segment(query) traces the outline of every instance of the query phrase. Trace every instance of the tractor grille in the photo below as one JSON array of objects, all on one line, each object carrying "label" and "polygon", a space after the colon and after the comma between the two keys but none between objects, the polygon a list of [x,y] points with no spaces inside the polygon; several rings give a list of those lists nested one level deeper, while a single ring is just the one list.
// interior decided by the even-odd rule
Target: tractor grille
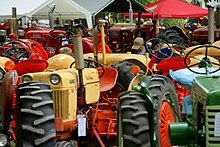
[{"label": "tractor grille", "polygon": [[69,111],[68,113],[69,107],[69,94],[68,90],[52,90],[52,94],[54,106],[55,114],[55,118],[59,118],[68,119],[68,117]]},{"label": "tractor grille", "polygon": [[218,105],[216,106],[206,106],[206,146],[209,147],[219,147],[220,141],[220,137],[218,136],[214,136],[215,120],[215,115],[218,113],[220,113],[220,106]]}]

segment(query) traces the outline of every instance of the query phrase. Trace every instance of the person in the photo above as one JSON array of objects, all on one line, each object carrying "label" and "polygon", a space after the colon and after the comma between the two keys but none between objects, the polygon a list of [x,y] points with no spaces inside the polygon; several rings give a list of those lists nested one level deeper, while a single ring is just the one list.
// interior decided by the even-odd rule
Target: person
[{"label": "person", "polygon": [[205,16],[201,19],[201,25],[204,26],[208,26],[208,18],[209,17]]},{"label": "person", "polygon": [[144,45],[144,39],[140,37],[137,37],[134,41],[134,45],[132,46],[131,51],[132,54],[136,54],[145,55],[146,51],[146,49]]},{"label": "person", "polygon": [[59,54],[66,54],[72,56],[73,56],[72,50],[68,47],[63,47],[59,49]]}]

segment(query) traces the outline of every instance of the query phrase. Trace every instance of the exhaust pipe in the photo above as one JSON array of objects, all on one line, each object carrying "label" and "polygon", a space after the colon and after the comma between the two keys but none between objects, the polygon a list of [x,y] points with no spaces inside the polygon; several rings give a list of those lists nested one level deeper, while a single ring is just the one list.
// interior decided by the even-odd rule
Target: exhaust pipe
[{"label": "exhaust pipe", "polygon": [[211,44],[214,42],[214,7],[210,5],[207,5],[208,9],[208,43]]},{"label": "exhaust pipe", "polygon": [[98,60],[98,28],[97,27],[99,26],[96,26],[93,31],[93,36],[94,42],[93,40],[94,44],[94,57],[97,62]]},{"label": "exhaust pipe", "polygon": [[49,8],[48,14],[49,18],[49,27],[53,29],[54,25],[53,13],[55,9],[55,4],[52,4]]},{"label": "exhaust pipe", "polygon": [[132,5],[130,0],[126,1],[129,3],[129,21],[131,27],[133,24],[133,12]]},{"label": "exhaust pipe", "polygon": [[75,68],[78,70],[83,70],[84,68],[84,63],[83,52],[82,41],[82,37],[79,35],[75,35],[73,36],[74,52],[74,56],[76,57],[75,60]]},{"label": "exhaust pipe", "polygon": [[104,27],[107,22],[106,20],[99,20],[98,23],[99,28],[100,27],[101,34],[101,38],[102,52],[103,60],[103,64],[105,67],[107,63],[106,60],[106,55],[105,40],[105,36]]},{"label": "exhaust pipe", "polygon": [[10,33],[14,33],[17,34],[18,32],[17,18],[16,9],[16,7],[12,7],[12,18],[10,20]]},{"label": "exhaust pipe", "polygon": [[83,71],[82,71],[84,68],[84,63],[83,52],[82,41],[82,37],[79,35],[75,35],[73,36],[74,52],[74,56],[76,57],[75,60],[75,67],[78,71],[79,79],[79,83],[80,85],[77,92],[79,96],[78,99],[77,103],[80,105],[81,104],[86,104],[84,95],[84,91],[85,91],[83,83]]}]

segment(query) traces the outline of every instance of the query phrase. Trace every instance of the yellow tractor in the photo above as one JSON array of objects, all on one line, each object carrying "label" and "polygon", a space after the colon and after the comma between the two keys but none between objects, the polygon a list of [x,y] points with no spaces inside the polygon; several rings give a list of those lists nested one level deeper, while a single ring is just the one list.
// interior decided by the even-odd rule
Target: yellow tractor
[{"label": "yellow tractor", "polygon": [[[144,55],[124,54],[106,54],[104,46],[102,54],[83,54],[82,44],[82,40],[81,36],[76,35],[73,37],[74,47],[74,57],[64,54],[58,54],[48,59],[48,67],[42,72],[27,73],[19,77],[15,70],[7,72],[2,80],[2,87],[14,88],[10,91],[7,90],[3,92],[7,97],[8,110],[5,109],[0,116],[4,114],[8,116],[6,122],[8,125],[3,124],[5,130],[0,133],[3,137],[4,145],[9,146],[11,140],[16,140],[16,146],[20,147],[25,146],[39,146],[43,147],[54,146],[60,147],[69,146],[111,146],[117,144],[117,102],[119,93],[126,90],[139,78],[139,74],[151,74],[147,67],[148,59]],[[101,20],[99,25],[102,35],[104,34],[104,24]],[[0,99],[6,100],[5,96]],[[101,41],[104,42],[104,36]]]}]

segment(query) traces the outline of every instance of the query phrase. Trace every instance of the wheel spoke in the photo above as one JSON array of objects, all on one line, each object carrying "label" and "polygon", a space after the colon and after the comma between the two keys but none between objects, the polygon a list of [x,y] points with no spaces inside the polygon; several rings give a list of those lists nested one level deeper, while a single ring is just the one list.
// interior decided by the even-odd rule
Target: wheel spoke
[{"label": "wheel spoke", "polygon": [[199,63],[195,63],[195,64],[190,65],[187,67],[192,67],[198,65],[199,65]]},{"label": "wheel spoke", "polygon": [[168,55],[164,53],[160,50],[159,49],[159,53],[162,54],[164,58],[166,57],[170,57]]},{"label": "wheel spoke", "polygon": [[169,144],[169,139],[168,135],[169,137],[168,130],[169,122],[173,122],[174,120],[174,114],[172,113],[172,109],[169,102],[165,101],[163,102],[162,103],[160,113],[160,121],[161,119],[160,126],[160,138],[162,147],[167,147],[171,146]]},{"label": "wheel spoke", "polygon": [[220,66],[220,63],[210,62],[210,63],[215,65]]},{"label": "wheel spoke", "polygon": [[202,61],[194,56],[192,58],[197,60],[200,61]]},{"label": "wheel spoke", "polygon": [[[150,42],[152,43],[152,48],[153,48],[152,50],[148,48],[148,46],[146,47],[150,54],[156,58],[160,60],[162,60],[170,58],[173,54],[173,52],[171,48],[167,42],[159,38],[151,38],[147,43],[147,45],[149,41]],[[165,54],[167,53],[162,51],[163,49],[167,49],[171,52],[168,52],[168,54]],[[158,57],[156,54],[156,56],[154,55],[156,52],[163,57]],[[162,48],[164,45],[165,44],[169,47],[165,48]]]},{"label": "wheel spoke", "polygon": [[205,52],[205,56],[207,59],[208,53],[208,46],[206,46]]}]

